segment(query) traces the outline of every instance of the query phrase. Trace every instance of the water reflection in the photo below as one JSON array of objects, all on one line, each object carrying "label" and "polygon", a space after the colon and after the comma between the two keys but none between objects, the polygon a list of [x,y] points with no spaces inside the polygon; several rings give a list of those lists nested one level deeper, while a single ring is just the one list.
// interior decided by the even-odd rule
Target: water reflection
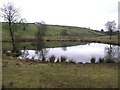
[{"label": "water reflection", "polygon": [[46,42],[42,41],[41,42],[36,44],[36,48],[35,53],[37,57],[38,55],[37,59],[40,60],[45,61],[46,56],[49,50],[50,49],[45,48],[45,43]]},{"label": "water reflection", "polygon": [[67,50],[67,42],[64,42],[61,47],[62,50],[65,51]]},{"label": "water reflection", "polygon": [[41,43],[37,43],[35,46],[35,50],[26,50],[26,49],[25,45],[23,50],[21,50],[22,54],[20,57],[22,59],[29,59],[36,60],[40,60],[44,62],[45,62],[46,56],[49,50],[49,48],[45,48],[45,46],[44,42],[39,42]]},{"label": "water reflection", "polygon": [[100,59],[98,58],[105,58],[107,61],[107,59],[111,61],[111,59],[114,59],[115,61],[115,57],[117,59],[119,53],[118,50],[118,46],[111,45],[107,44],[93,43],[88,44],[84,45],[70,46],[62,47],[62,50],[61,47],[51,48],[45,48],[45,42],[38,42],[35,46],[35,50],[22,50],[23,54],[21,55],[25,58],[29,58],[32,59],[30,58],[37,60],[41,60],[45,61],[46,58],[47,60],[52,56],[54,55],[56,58],[57,59],[59,58],[60,60],[61,56],[65,56],[67,59],[68,60],[73,60],[77,62],[84,62],[82,63],[90,62],[90,60],[93,56],[94,58],[95,56],[96,62]]},{"label": "water reflection", "polygon": [[117,62],[118,62],[119,54],[120,53],[119,50],[119,46],[115,46],[110,44],[109,48],[107,45],[105,48],[105,58],[106,62],[110,63]]}]

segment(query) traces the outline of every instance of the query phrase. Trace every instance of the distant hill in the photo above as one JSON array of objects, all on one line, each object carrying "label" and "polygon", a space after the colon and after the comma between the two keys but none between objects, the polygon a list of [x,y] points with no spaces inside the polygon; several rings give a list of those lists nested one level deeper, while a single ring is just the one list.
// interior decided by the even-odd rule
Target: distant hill
[{"label": "distant hill", "polygon": [[101,32],[90,29],[81,27],[65,26],[57,25],[47,25],[48,29],[48,31],[47,35],[60,35],[60,33],[62,30],[66,30],[68,33],[68,35],[81,36],[90,36],[99,35],[103,35],[103,33]]},{"label": "distant hill", "polygon": [[[80,27],[70,26],[54,25],[46,25],[47,28],[46,37],[52,37],[50,38],[62,36],[61,34],[62,30],[65,30],[67,33],[69,37],[74,37],[72,36],[77,37],[82,37],[80,38],[87,37],[93,37],[105,35],[105,34],[99,31],[86,28]],[[28,23],[27,28],[26,26],[26,30],[23,30],[23,28],[21,24],[18,24],[17,27],[14,27],[16,31],[15,34],[17,38],[21,38],[23,39],[25,38],[30,39],[34,39],[35,35],[37,31],[37,28],[35,24],[33,23]],[[10,39],[8,27],[7,25],[8,23],[3,22],[2,25],[2,39],[4,40],[8,40]]]}]

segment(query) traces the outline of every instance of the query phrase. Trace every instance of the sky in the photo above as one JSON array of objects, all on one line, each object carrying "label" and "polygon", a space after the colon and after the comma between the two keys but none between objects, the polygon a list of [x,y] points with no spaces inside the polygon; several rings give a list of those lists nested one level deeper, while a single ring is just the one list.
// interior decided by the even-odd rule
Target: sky
[{"label": "sky", "polygon": [[[47,24],[60,25],[74,26],[90,28],[95,30],[99,30],[104,29],[105,31],[105,23],[107,23],[107,21],[112,21],[114,20],[117,24],[118,22],[118,4],[119,0],[0,0],[0,7],[2,7],[2,5],[8,2],[13,2],[15,6],[21,9],[21,17],[24,18],[29,22],[39,22],[43,21]],[[0,17],[0,21],[3,21],[2,17],[1,19]]]}]

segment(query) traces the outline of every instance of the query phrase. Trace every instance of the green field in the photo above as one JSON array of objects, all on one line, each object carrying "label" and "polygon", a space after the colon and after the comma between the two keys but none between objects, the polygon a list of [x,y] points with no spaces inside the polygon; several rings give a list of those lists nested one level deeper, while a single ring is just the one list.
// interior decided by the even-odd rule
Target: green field
[{"label": "green field", "polygon": [[3,87],[6,88],[118,88],[118,68],[117,64],[76,64],[58,63],[59,64],[51,63],[40,63],[30,62],[26,62],[23,60],[19,60],[12,58],[3,56],[3,78]]},{"label": "green field", "polygon": [[[108,35],[106,33],[95,30],[90,29],[86,28],[78,27],[69,26],[53,25],[46,25],[46,33],[44,39],[46,41],[80,41],[95,42],[105,43],[112,44],[118,44],[118,35],[113,35],[111,40],[110,40]],[[14,37],[16,41],[24,41],[29,42],[34,41],[35,37],[35,35],[37,32],[37,28],[35,24],[33,23],[28,23],[28,24],[25,31],[24,29],[23,31],[23,26],[20,24],[18,24],[16,28],[12,31],[16,31],[14,33]],[[11,41],[11,38],[9,32],[7,23],[3,22],[5,23],[2,23],[2,29],[0,29],[2,33],[2,41]],[[68,35],[66,36],[61,35],[62,30],[65,30],[66,31]]]},{"label": "green field", "polygon": [[[46,25],[47,31],[45,37],[48,39],[50,39],[63,38],[63,36],[61,36],[61,32],[62,30],[66,30],[68,34],[67,38],[68,37],[79,37],[77,38],[91,37],[105,35],[101,32],[85,28],[77,27],[67,26],[51,25]],[[15,34],[13,34],[17,37],[15,38],[22,39],[34,39],[35,37],[35,33],[37,32],[37,28],[35,24],[33,23],[29,23],[26,28],[26,30],[23,30],[23,28],[21,24],[18,24],[16,29],[15,30]],[[10,41],[10,37],[8,28],[7,23],[2,23],[2,36],[5,36],[1,38],[3,39],[1,40],[6,41]]]}]

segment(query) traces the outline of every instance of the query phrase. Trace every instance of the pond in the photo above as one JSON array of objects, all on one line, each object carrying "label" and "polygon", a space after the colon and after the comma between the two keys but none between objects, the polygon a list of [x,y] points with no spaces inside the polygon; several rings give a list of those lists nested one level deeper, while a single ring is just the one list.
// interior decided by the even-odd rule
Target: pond
[{"label": "pond", "polygon": [[[34,57],[34,60],[41,60],[43,55],[46,59],[47,60],[52,56],[54,55],[56,57],[56,61],[59,57],[60,60],[61,56],[68,58],[66,59],[68,60],[72,60],[78,63],[79,62],[84,62],[82,63],[90,62],[91,58],[93,58],[94,57],[98,62],[99,58],[104,58],[109,54],[110,54],[115,57],[117,58],[118,56],[118,46],[114,45],[105,44],[101,43],[96,43],[80,42],[47,42],[41,45],[38,45],[37,48],[29,43],[26,43],[18,44],[22,47],[19,47],[22,53],[22,55],[17,58],[19,58],[23,59],[26,58],[33,59]],[[8,50],[8,46],[11,46],[9,45],[7,45],[7,48]],[[5,43],[3,43],[4,45],[5,47]],[[24,46],[25,45],[27,46]]]},{"label": "pond", "polygon": [[90,62],[90,59],[94,57],[98,62],[99,58],[105,58],[108,53],[112,48],[111,54],[115,57],[117,57],[118,53],[117,54],[118,47],[114,45],[105,44],[95,43],[87,43],[89,44],[79,45],[71,46],[61,47],[47,48],[43,48],[42,51],[36,50],[21,50],[22,52],[22,56],[21,54],[20,58],[30,58],[28,59],[34,58],[36,60],[43,58],[41,57],[42,53],[45,57],[47,59],[54,55],[56,57],[56,61],[58,57],[60,59],[62,56],[67,58],[67,60],[72,60],[76,62],[84,62],[82,63]]}]

